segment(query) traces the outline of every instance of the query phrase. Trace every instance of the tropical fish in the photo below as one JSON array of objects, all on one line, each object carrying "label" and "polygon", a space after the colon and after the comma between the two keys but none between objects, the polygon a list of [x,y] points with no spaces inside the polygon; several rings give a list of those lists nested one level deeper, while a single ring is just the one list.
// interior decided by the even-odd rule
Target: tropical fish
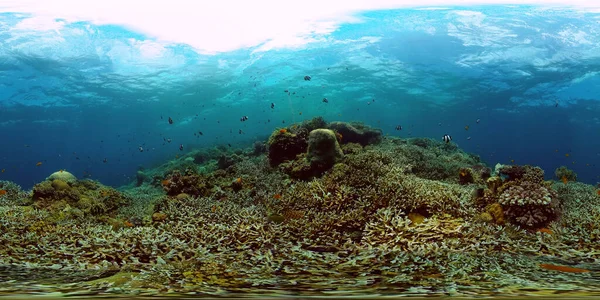
[{"label": "tropical fish", "polygon": [[0,196],[7,194],[7,191],[5,190],[0,190]]},{"label": "tropical fish", "polygon": [[544,269],[557,271],[573,273],[585,273],[590,272],[590,270],[572,267],[566,266],[557,265],[549,264],[540,264],[540,267]]},{"label": "tropical fish", "polygon": [[449,134],[445,134],[443,137],[443,141],[447,143],[449,143],[452,139],[452,138]]},{"label": "tropical fish", "polygon": [[42,162],[38,162],[37,161],[36,166],[41,166],[42,164]]}]

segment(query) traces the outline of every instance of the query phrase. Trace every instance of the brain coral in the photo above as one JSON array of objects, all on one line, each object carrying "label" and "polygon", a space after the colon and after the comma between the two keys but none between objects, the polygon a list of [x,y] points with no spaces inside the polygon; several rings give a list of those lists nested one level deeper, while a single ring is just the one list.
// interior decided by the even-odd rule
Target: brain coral
[{"label": "brain coral", "polygon": [[60,170],[51,174],[46,180],[52,181],[56,179],[62,180],[66,182],[73,182],[77,181],[77,178],[71,173],[64,170]]}]

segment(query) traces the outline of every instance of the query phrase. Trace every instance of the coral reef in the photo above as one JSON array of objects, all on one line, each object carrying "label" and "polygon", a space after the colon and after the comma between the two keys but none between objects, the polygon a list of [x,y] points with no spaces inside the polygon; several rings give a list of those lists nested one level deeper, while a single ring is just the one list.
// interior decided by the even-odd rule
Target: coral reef
[{"label": "coral reef", "polygon": [[550,188],[547,188],[537,183],[529,181],[524,181],[516,185],[511,185],[502,192],[499,197],[499,202],[505,209],[505,214],[508,219],[514,223],[521,225],[528,228],[541,228],[546,226],[552,221],[557,219],[559,212],[558,196],[556,192]]},{"label": "coral reef", "polygon": [[339,145],[334,132],[328,129],[315,129],[309,133],[307,159],[312,167],[322,170],[328,169],[343,158],[343,153]]},{"label": "coral reef", "polygon": [[[473,294],[484,290],[491,294],[530,291],[532,285],[554,291],[566,280],[565,289],[583,282],[599,289],[594,262],[600,259],[600,199],[594,187],[576,182],[545,182],[543,170],[530,166],[500,166],[494,177],[478,157],[464,153],[454,145],[428,139],[383,138],[376,144],[348,143],[346,134],[335,138],[321,119],[276,130],[270,138],[268,155],[248,148],[219,147],[194,151],[162,165],[142,170],[145,176],[119,191],[89,180],[68,181],[56,178],[38,183],[30,193],[11,183],[0,181],[0,189],[7,191],[0,198],[0,278],[8,267],[11,280],[0,280],[0,290],[12,291],[34,286],[36,294],[54,287],[61,291],[74,294],[82,292],[185,295],[204,294],[227,296],[253,291],[264,297],[268,290],[287,296],[356,295],[395,292],[424,295]],[[309,133],[312,129],[327,135],[327,148],[313,147]],[[316,157],[322,157],[330,167],[315,177],[312,163]],[[279,151],[287,147],[295,148],[293,156]],[[573,274],[554,274],[558,270],[579,270]]]},{"label": "coral reef", "polygon": [[300,129],[293,133],[290,131],[275,130],[269,138],[268,143],[268,153],[269,161],[271,166],[276,166],[285,161],[294,160],[296,156],[302,153],[305,153],[308,147],[307,137],[309,132],[305,129]]},{"label": "coral reef", "polygon": [[343,139],[343,143],[356,143],[360,144],[364,146],[381,142],[382,138],[382,131],[378,129],[375,129],[364,124],[355,122],[351,123],[341,122],[332,122],[328,124],[328,128],[333,130],[341,135]]},{"label": "coral reef", "polygon": [[51,181],[56,179],[72,183],[73,182],[77,181],[77,179],[74,175],[67,171],[63,170],[59,170],[59,171],[53,173],[45,179]]},{"label": "coral reef", "polygon": [[562,181],[566,181],[570,182],[573,181],[577,181],[577,175],[574,171],[569,169],[565,166],[560,166],[562,167],[557,168],[554,173],[555,174],[555,178]]}]

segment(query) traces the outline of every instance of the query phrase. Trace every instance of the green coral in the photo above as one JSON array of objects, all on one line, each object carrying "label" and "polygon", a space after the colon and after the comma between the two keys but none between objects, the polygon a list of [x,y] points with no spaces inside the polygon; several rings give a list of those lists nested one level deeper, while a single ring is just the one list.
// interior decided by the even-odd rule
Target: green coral
[{"label": "green coral", "polygon": [[557,168],[554,173],[557,180],[566,180],[570,182],[577,181],[577,175],[573,170],[569,169],[565,166],[560,166],[562,167]]}]

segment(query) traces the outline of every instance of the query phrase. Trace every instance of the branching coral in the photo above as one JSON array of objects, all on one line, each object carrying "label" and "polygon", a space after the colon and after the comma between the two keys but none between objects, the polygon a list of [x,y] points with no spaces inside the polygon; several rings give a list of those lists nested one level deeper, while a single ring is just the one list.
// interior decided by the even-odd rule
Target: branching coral
[{"label": "branching coral", "polygon": [[517,185],[513,185],[504,190],[499,197],[499,203],[505,207],[505,213],[509,220],[519,225],[529,228],[540,228],[545,226],[558,217],[559,211],[557,193],[550,188],[547,188],[537,183],[527,181],[523,181]]}]

